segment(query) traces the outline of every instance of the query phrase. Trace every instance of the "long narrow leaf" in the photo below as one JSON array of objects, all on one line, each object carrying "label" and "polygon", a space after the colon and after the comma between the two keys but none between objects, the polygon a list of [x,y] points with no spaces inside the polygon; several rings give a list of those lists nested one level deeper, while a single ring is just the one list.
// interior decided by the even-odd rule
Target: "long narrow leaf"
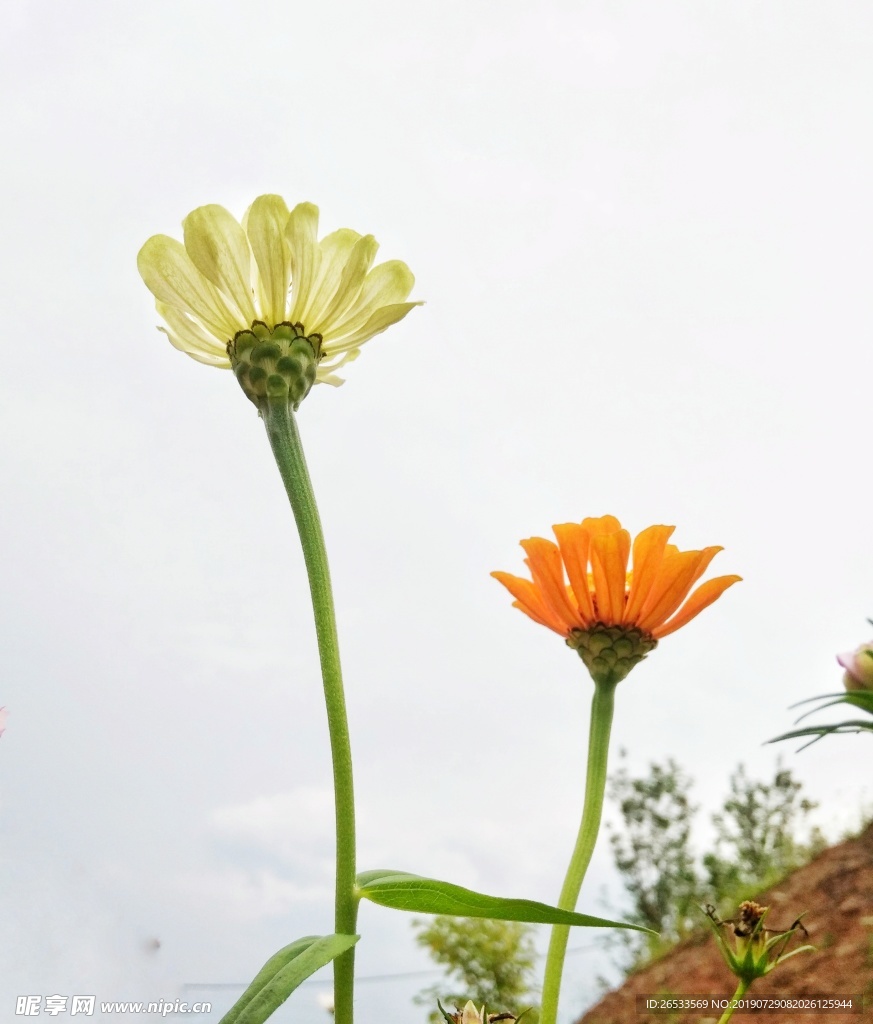
[{"label": "long narrow leaf", "polygon": [[807,711],[796,720],[798,723],[810,715],[836,705],[843,704],[849,705],[863,711],[873,714],[873,692],[861,691],[852,691],[841,695]]},{"label": "long narrow leaf", "polygon": [[842,699],[845,695],[845,691],[841,690],[833,693],[824,694],[805,699],[788,706],[790,710],[815,701],[828,699],[829,698],[835,698]]},{"label": "long narrow leaf", "polygon": [[873,714],[873,692],[865,690],[857,690],[847,692],[844,698],[844,702],[852,705],[860,709]]},{"label": "long narrow leaf", "polygon": [[862,720],[851,720],[849,721],[820,726],[810,726],[783,734],[766,742],[769,744],[789,739],[802,738],[809,736],[815,737],[798,749],[798,751],[805,749],[826,736],[873,731],[873,723]]},{"label": "long narrow leaf", "polygon": [[412,912],[575,926],[631,929],[646,932],[650,930],[637,925],[622,923],[559,909],[549,905],[525,899],[509,899],[485,895],[450,883],[390,870],[376,870],[360,874],[357,881],[359,895],[377,904],[394,909]]},{"label": "long narrow leaf", "polygon": [[234,1005],[223,1017],[220,1024],[237,1024],[240,1012],[260,989],[269,981],[289,962],[303,952],[319,939],[319,936],[308,936],[297,940],[280,950],[267,961]]},{"label": "long narrow leaf", "polygon": [[240,998],[222,1019],[220,1024],[263,1024],[269,1017],[305,979],[353,946],[358,940],[358,936],[333,934],[328,936],[310,936],[297,940],[285,947],[268,960]]}]

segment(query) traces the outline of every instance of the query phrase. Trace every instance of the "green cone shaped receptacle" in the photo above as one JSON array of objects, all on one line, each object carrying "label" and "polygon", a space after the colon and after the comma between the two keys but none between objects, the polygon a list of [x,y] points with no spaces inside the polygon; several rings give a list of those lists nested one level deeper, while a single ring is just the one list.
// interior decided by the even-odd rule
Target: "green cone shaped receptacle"
[{"label": "green cone shaped receptacle", "polygon": [[566,640],[568,646],[576,650],[595,682],[616,684],[625,678],[635,666],[645,658],[657,645],[657,640],[649,634],[635,627],[611,626],[596,624],[585,630],[573,630]]},{"label": "green cone shaped receptacle", "polygon": [[247,397],[261,410],[265,401],[286,400],[295,412],[315,383],[318,365],[322,354],[320,335],[314,334],[306,337],[300,324],[281,323],[271,330],[263,322],[255,321],[250,329],[238,332],[228,346],[228,353],[235,376]]}]

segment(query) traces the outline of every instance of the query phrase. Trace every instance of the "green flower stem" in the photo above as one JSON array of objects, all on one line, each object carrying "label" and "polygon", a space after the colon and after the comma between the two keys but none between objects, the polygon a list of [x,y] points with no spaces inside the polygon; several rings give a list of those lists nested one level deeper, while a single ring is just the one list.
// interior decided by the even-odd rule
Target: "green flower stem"
[{"label": "green flower stem", "polygon": [[[595,846],[600,826],[606,781],[609,742],[614,706],[615,682],[596,682],[592,702],[586,784],[582,819],[575,846],[557,905],[561,910],[575,910],[582,883]],[[556,924],[552,929],[545,970],[540,1024],[556,1024],[561,981],[570,928]]]},{"label": "green flower stem", "polygon": [[[261,407],[270,443],[289,498],[301,540],[311,593],[327,711],[333,768],[336,830],[335,932],[350,936],[355,933],[358,903],[355,886],[356,871],[355,824],[351,749],[342,679],[334,605],[327,557],[322,528],[294,414],[286,399],[271,402],[268,398]],[[353,947],[334,960],[334,996],[336,1024],[353,1024],[354,952]]]},{"label": "green flower stem", "polygon": [[719,1020],[718,1024],[727,1024],[734,1012],[735,1007],[733,1003],[743,997],[751,985],[751,981],[740,980],[736,990],[732,997],[732,1005],[729,1006]]}]

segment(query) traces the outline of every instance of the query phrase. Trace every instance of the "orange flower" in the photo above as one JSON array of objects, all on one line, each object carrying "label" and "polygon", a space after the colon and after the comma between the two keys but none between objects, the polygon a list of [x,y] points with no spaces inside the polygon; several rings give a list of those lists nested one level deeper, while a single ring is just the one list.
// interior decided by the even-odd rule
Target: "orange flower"
[{"label": "orange flower", "polygon": [[[592,674],[622,678],[665,636],[685,625],[741,577],[730,575],[709,580],[690,593],[720,547],[714,546],[698,551],[682,551],[667,542],[673,532],[673,526],[654,525],[641,532],[633,542],[616,517],[606,516],[553,527],[557,544],[540,537],[522,541],[532,581],[501,572],[492,573],[516,599],[514,604],[535,621],[559,633],[579,652]],[[632,549],[632,572],[627,568]]]}]

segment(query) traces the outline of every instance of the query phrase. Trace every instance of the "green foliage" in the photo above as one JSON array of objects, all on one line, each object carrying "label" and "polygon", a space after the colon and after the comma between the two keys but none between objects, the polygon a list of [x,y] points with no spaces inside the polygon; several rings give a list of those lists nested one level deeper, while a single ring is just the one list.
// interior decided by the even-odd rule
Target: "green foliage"
[{"label": "green foliage", "polygon": [[818,804],[801,796],[802,784],[779,764],[772,782],[767,783],[750,780],[741,764],[730,778],[730,793],[720,813],[712,816],[717,836],[715,850],[703,857],[708,889],[723,902],[734,902],[764,888],[807,861],[827,845],[818,829],[813,829],[805,841],[799,841],[797,834],[808,815]]},{"label": "green foliage", "polygon": [[[530,925],[522,922],[448,916],[436,916],[425,921],[415,921],[416,942],[426,949],[435,962],[445,967],[447,976],[444,982],[430,987],[414,998],[417,1004],[435,1007],[438,999],[447,1007],[462,1006],[470,999],[478,1008],[485,1004],[490,1012],[512,1012],[518,1014],[530,1005],[534,985],[536,954]],[[536,1024],[538,1013],[525,1014],[524,1021]],[[443,1019],[434,1008],[428,1019],[434,1023]],[[451,984],[453,991],[446,995],[447,984]]]},{"label": "green foliage", "polygon": [[719,813],[711,815],[716,834],[715,846],[698,861],[691,840],[697,808],[690,800],[692,781],[671,758],[663,764],[651,763],[647,776],[633,779],[623,763],[609,783],[609,795],[621,814],[621,826],[609,828],[614,859],[631,902],[630,920],[660,932],[657,938],[623,932],[610,937],[611,944],[624,950],[619,962],[624,971],[631,971],[700,927],[699,905],[713,903],[727,913],[744,899],[750,898],[814,856],[826,845],[821,833],[813,828],[802,841],[799,836],[815,803],[801,796],[802,784],[779,764],[771,783],[750,780],[741,764],[730,778],[730,792]]},{"label": "green foliage", "polygon": [[[842,722],[819,726],[808,726],[787,732],[767,742],[774,743],[789,739],[812,737],[809,742],[798,748],[801,750],[828,735],[841,735],[850,733],[873,732],[873,720],[853,719]],[[836,705],[843,704],[860,709],[873,717],[873,692],[865,689],[843,693],[829,694],[803,701],[793,707],[817,701],[823,702],[797,719],[796,724],[805,719],[808,715]]]},{"label": "green foliage", "polygon": [[610,839],[616,864],[633,903],[633,919],[667,938],[677,939],[686,929],[685,922],[693,918],[699,895],[699,882],[690,845],[691,824],[697,809],[690,801],[691,780],[671,758],[665,765],[651,764],[649,777],[633,779],[624,764],[609,782],[609,796],[618,804],[624,824],[623,831],[610,830]]},{"label": "green foliage", "polygon": [[[697,808],[690,800],[692,781],[671,758],[663,765],[651,764],[648,776],[632,779],[624,762],[609,782],[608,795],[619,807],[623,827],[618,829],[608,826],[614,859],[631,900],[631,919],[660,934],[656,936],[614,936],[611,944],[622,947],[621,966],[628,970],[675,942],[699,924],[697,906],[701,899],[700,879],[690,842],[691,828]],[[626,758],[626,751],[620,751],[620,759]]]}]

